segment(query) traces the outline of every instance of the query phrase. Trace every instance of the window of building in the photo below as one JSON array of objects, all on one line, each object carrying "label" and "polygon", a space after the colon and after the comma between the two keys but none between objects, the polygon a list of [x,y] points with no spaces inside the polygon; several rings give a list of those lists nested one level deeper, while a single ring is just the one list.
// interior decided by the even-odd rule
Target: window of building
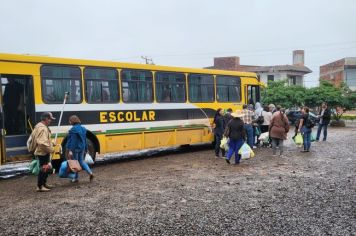
[{"label": "window of building", "polygon": [[161,72],[157,72],[156,74],[155,72],[156,94],[156,98],[157,102],[167,102],[178,103],[185,102],[186,100],[186,92],[185,75],[181,73]]},{"label": "window of building", "polygon": [[81,71],[79,67],[70,66],[50,65],[43,65],[40,71],[41,75],[42,87],[42,98],[45,103],[63,103],[64,97],[66,92],[70,92],[69,93],[66,103],[80,103],[82,99],[81,80]]},{"label": "window of building", "polygon": [[216,76],[217,94],[217,101],[222,102],[239,102],[240,100],[240,88],[241,86],[239,77],[225,76]]},{"label": "window of building", "polygon": [[271,82],[272,81],[273,83],[274,79],[274,75],[268,75],[267,78],[267,83]]},{"label": "window of building", "polygon": [[290,84],[292,85],[296,85],[297,80],[296,77],[297,76],[290,76]]},{"label": "window of building", "polygon": [[196,74],[189,74],[188,78],[188,82],[189,98],[190,102],[212,102],[215,100],[214,95],[214,80],[212,75]]},{"label": "window of building", "polygon": [[92,68],[88,67],[84,69],[84,77],[86,92],[86,98],[88,103],[116,103],[119,101],[118,84],[117,72],[115,69],[107,68]]},{"label": "window of building", "polygon": [[151,71],[139,70],[123,69],[121,72],[122,93],[123,101],[129,103],[148,103],[153,102],[153,93],[152,80],[153,80]]}]

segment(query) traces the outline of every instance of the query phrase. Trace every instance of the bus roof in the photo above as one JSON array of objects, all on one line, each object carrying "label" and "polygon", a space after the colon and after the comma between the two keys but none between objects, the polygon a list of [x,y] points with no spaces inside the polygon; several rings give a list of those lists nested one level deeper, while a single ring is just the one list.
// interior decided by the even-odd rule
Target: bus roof
[{"label": "bus roof", "polygon": [[44,56],[29,55],[0,53],[0,61],[15,62],[27,63],[42,64],[58,64],[71,65],[86,66],[109,67],[119,68],[140,69],[144,69],[156,71],[168,71],[181,72],[200,73],[215,74],[230,75],[248,77],[253,77],[257,78],[256,73],[222,70],[207,69],[197,68],[193,68],[175,67],[169,66],[153,65],[134,63],[126,63],[111,61],[92,60],[80,59],[61,58]]}]

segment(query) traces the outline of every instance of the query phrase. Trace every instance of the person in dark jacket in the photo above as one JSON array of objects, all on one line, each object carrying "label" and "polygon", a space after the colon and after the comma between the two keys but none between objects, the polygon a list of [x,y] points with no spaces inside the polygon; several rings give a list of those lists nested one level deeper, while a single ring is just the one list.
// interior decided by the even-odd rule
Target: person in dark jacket
[{"label": "person in dark jacket", "polygon": [[317,132],[316,141],[320,141],[319,140],[322,128],[323,130],[323,141],[326,141],[327,135],[327,128],[330,122],[331,116],[331,112],[329,108],[327,107],[327,103],[325,102],[323,102],[321,107],[322,107],[321,111],[319,113],[318,117],[320,120],[318,124],[318,128]]},{"label": "person in dark jacket", "polygon": [[220,147],[221,141],[223,137],[225,126],[225,124],[223,114],[223,110],[220,108],[219,108],[216,113],[214,119],[215,128],[214,128],[215,146],[215,156],[218,157],[219,157],[220,148],[221,150],[223,157],[225,154],[225,150],[221,149]]},{"label": "person in dark jacket", "polygon": [[229,140],[228,144],[229,148],[226,159],[226,162],[229,163],[232,156],[235,152],[235,164],[239,164],[240,163],[241,155],[238,154],[238,152],[242,145],[243,145],[246,138],[246,132],[244,127],[244,123],[241,118],[245,115],[244,114],[236,112],[232,113],[231,114],[233,118],[229,123],[226,128],[224,134],[225,136],[229,138]]},{"label": "person in dark jacket", "polygon": [[[84,162],[84,157],[87,151],[86,132],[87,132],[85,128],[81,125],[81,122],[77,115],[73,115],[69,118],[69,122],[72,126],[67,137],[66,149],[68,153],[68,159],[71,159],[78,160],[81,166],[90,176],[90,181],[92,181],[94,177],[93,173],[86,162]],[[72,182],[78,182],[79,178],[79,177],[78,173],[75,173],[75,177],[72,180]]]},{"label": "person in dark jacket", "polygon": [[231,115],[232,111],[231,107],[230,109],[229,107],[224,115],[224,119],[225,125],[226,127],[227,125],[233,117]]},{"label": "person in dark jacket", "polygon": [[303,137],[303,145],[304,149],[300,152],[308,152],[310,151],[311,143],[311,136],[312,128],[308,127],[307,125],[309,117],[309,108],[307,107],[303,107],[302,111],[301,109],[302,114],[302,118],[300,119],[298,131],[300,133],[302,133]]}]

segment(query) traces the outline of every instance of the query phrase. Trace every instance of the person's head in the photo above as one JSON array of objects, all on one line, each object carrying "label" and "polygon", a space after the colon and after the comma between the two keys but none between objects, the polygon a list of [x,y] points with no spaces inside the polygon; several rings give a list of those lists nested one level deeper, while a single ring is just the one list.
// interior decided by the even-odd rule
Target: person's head
[{"label": "person's head", "polygon": [[262,108],[262,106],[260,102],[256,102],[255,107],[256,110]]},{"label": "person's head", "polygon": [[243,106],[243,109],[247,109],[248,107],[247,103],[246,105],[245,103]]},{"label": "person's head", "polygon": [[51,112],[44,112],[43,114],[42,112],[40,119],[41,117],[41,122],[47,126],[49,126],[51,124],[52,120],[55,120],[55,116],[54,118]]},{"label": "person's head", "polygon": [[277,111],[281,111],[282,107],[279,105],[277,105],[276,108]]},{"label": "person's head", "polygon": [[275,109],[275,105],[273,104],[269,104],[268,108],[269,106],[269,111],[271,111],[271,112]]},{"label": "person's head", "polygon": [[232,113],[232,109],[230,108],[228,108],[227,111],[227,113]]},{"label": "person's head", "polygon": [[71,125],[80,124],[81,122],[78,116],[74,115],[72,115],[71,117],[70,115],[69,122]]},{"label": "person's head", "polygon": [[304,106],[302,110],[303,115],[304,114],[308,114],[309,112],[309,108],[305,106]]},{"label": "person's head", "polygon": [[321,106],[324,110],[325,109],[327,108],[327,103],[325,102],[323,102]]},{"label": "person's head", "polygon": [[254,108],[253,104],[249,104],[248,106],[248,110],[253,111],[254,109]]},{"label": "person's head", "polygon": [[269,112],[269,108],[266,104],[264,107],[263,105],[263,109],[265,112]]}]

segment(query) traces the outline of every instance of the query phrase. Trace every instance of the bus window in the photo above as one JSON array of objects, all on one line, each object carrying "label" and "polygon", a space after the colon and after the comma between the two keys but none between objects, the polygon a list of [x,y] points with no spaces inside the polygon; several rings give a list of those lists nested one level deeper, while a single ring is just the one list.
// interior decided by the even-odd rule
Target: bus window
[{"label": "bus window", "polygon": [[153,92],[152,81],[153,79],[151,71],[138,70],[134,70],[124,69],[121,71],[122,85],[123,101],[129,103],[148,103],[153,102]]},{"label": "bus window", "polygon": [[186,97],[185,93],[186,93],[185,75],[181,73],[160,72],[156,72],[155,74],[156,92],[156,100],[159,102],[170,102],[179,103],[184,102],[186,101]]},{"label": "bus window", "polygon": [[118,84],[117,72],[115,69],[101,68],[90,68],[88,67],[84,69],[84,77],[86,92],[86,99],[88,103],[116,103],[119,101]]},{"label": "bus window", "polygon": [[212,75],[196,74],[189,74],[188,78],[188,82],[189,98],[190,102],[214,102],[215,98],[214,93],[214,80]]},{"label": "bus window", "polygon": [[66,103],[80,103],[82,99],[81,96],[81,71],[79,67],[60,66],[54,65],[43,65],[41,68],[42,92],[43,101],[46,103],[63,103],[65,92],[70,92]]},{"label": "bus window", "polygon": [[240,86],[241,86],[239,77],[226,76],[222,76],[218,75],[217,77],[216,75],[217,96],[217,101],[222,102],[239,102],[241,101],[240,94]]}]

